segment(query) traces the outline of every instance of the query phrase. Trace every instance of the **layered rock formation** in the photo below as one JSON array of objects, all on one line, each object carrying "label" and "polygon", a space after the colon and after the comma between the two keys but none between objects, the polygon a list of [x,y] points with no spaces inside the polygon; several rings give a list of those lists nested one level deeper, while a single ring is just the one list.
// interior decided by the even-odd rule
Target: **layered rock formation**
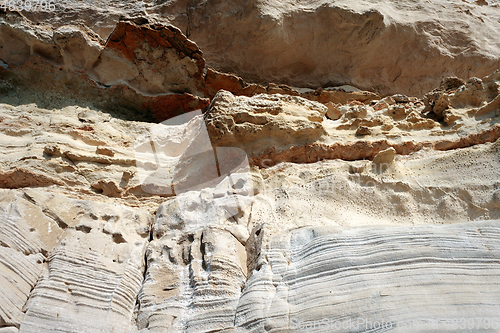
[{"label": "layered rock formation", "polygon": [[369,90],[376,90],[384,94],[397,93],[420,95],[425,93],[438,83],[440,77],[454,75],[466,78],[473,76],[483,77],[499,66],[498,20],[500,11],[497,3],[484,1],[482,5],[464,2],[448,1],[431,2],[421,1],[374,2],[370,1],[285,1],[279,2],[259,1],[226,3],[199,1],[190,2],[181,0],[162,4],[167,18],[196,41],[205,52],[208,63],[222,70],[231,71],[242,75],[245,79],[287,83],[296,86],[318,86],[350,84]]},{"label": "layered rock formation", "polygon": [[[465,330],[467,319],[470,327],[479,330],[498,326],[495,318],[499,304],[497,300],[498,284],[493,276],[497,275],[498,254],[491,253],[498,249],[495,239],[498,234],[498,220],[487,223],[474,223],[440,227],[427,226],[396,228],[372,228],[343,231],[329,227],[304,228],[276,237],[261,254],[262,259],[243,291],[236,315],[236,325],[247,328],[241,331],[260,331],[277,332],[281,331],[322,332],[342,331],[346,332],[382,330],[391,332]],[[472,325],[469,319],[476,310],[480,312],[483,320]],[[457,298],[456,289],[463,289],[464,296]]]},{"label": "layered rock formation", "polygon": [[53,12],[0,10],[0,315],[0,333],[11,332],[360,332],[499,331],[500,191],[500,76],[498,68],[498,6],[491,3],[383,3],[263,2],[231,3],[170,1],[162,3],[62,3]]},{"label": "layered rock formation", "polygon": [[253,98],[237,97],[222,91],[212,100],[211,107],[206,116],[208,130],[215,146],[238,146],[244,148],[255,165],[268,166],[277,162],[288,161],[300,163],[339,158],[346,160],[371,159],[381,150],[393,147],[398,154],[406,155],[424,148],[430,148],[440,150],[468,147],[479,143],[494,142],[500,136],[500,129],[493,120],[498,116],[498,102],[500,94],[500,74],[497,72],[483,79],[473,78],[452,90],[446,90],[442,88],[451,78],[444,80],[440,87],[428,94],[423,101],[401,95],[390,96],[367,105],[356,101],[350,103],[325,106],[296,97],[259,95]]},{"label": "layered rock formation", "polygon": [[129,331],[133,325],[132,320],[137,296],[142,285],[144,269],[144,252],[149,241],[150,215],[142,209],[107,203],[71,199],[67,197],[34,189],[25,189],[21,191],[2,189],[2,280],[2,306],[1,313],[2,325],[20,327],[20,332],[57,331],[73,332],[80,331]]},{"label": "layered rock formation", "polygon": [[[253,331],[305,330],[304,325],[320,325],[325,333],[338,322],[385,320],[393,325],[417,321],[419,325],[448,325],[434,320],[461,319],[468,314],[464,303],[490,320],[499,306],[494,302],[497,285],[487,276],[496,276],[495,223],[468,223],[451,227],[378,227],[374,229],[344,229],[367,225],[443,224],[500,218],[499,189],[500,170],[497,111],[486,112],[498,99],[498,80],[496,74],[481,80],[485,88],[478,103],[466,83],[452,91],[439,87],[431,96],[451,96],[444,114],[455,114],[456,120],[439,122],[433,101],[420,102],[404,96],[391,96],[367,106],[359,102],[336,106],[342,115],[338,120],[327,119],[327,106],[295,96],[262,94],[250,98],[219,91],[204,116],[192,118],[196,126],[173,122],[162,125],[124,121],[88,108],[69,107],[59,110],[42,110],[33,105],[16,107],[2,104],[2,207],[3,290],[2,325],[28,332],[55,329],[66,332],[117,331],[176,331],[203,332],[228,330]],[[156,133],[152,140],[174,140],[180,169],[173,174],[173,185],[205,183],[199,169],[193,168],[191,146],[203,153],[200,143],[209,138],[215,150],[230,146],[245,152],[252,169],[234,169],[230,178],[198,190],[151,192],[139,175],[148,163],[137,162],[140,134]],[[449,300],[410,297],[413,292],[446,296],[451,285],[461,284],[476,287],[466,293],[454,292]],[[443,270],[450,270],[446,283],[435,285],[434,281]],[[359,136],[355,126],[368,126],[370,134]],[[413,302],[412,314],[401,310],[401,304]],[[420,282],[423,275],[430,283],[415,286],[409,276]],[[441,317],[431,316],[435,305],[443,308]],[[384,307],[375,306],[377,296],[384,298]],[[393,276],[382,285],[378,276]],[[409,127],[420,122],[431,125]],[[340,273],[342,279],[330,279]]]},{"label": "layered rock formation", "polygon": [[175,0],[158,2],[148,1],[124,1],[89,2],[62,1],[57,3],[56,11],[22,11],[31,20],[58,28],[65,25],[86,25],[106,41],[123,15],[135,17],[148,15],[148,19],[177,26],[204,51],[208,64],[216,69],[236,73],[248,81],[263,83],[272,82],[314,88],[321,86],[349,84],[384,94],[400,93],[421,96],[436,86],[443,76],[458,76],[464,78],[486,76],[499,66],[500,46],[498,41],[500,9],[497,1],[459,1],[445,0],[437,2],[402,0],[396,2],[382,1],[300,1],[271,2],[267,1],[223,2]]}]

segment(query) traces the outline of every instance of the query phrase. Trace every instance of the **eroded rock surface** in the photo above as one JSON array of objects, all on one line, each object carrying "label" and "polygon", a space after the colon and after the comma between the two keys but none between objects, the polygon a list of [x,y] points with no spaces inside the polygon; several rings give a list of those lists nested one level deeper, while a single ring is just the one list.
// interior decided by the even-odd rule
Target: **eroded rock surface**
[{"label": "eroded rock surface", "polygon": [[[145,20],[121,19],[107,40],[103,40],[89,30],[72,25],[65,25],[58,28],[39,26],[18,13],[9,12],[0,14],[0,35],[1,45],[0,58],[6,66],[0,69],[5,80],[2,89],[10,103],[19,103],[19,97],[44,104],[49,100],[51,107],[58,104],[74,105],[83,103],[115,112],[136,113],[135,119],[154,117],[159,122],[185,112],[205,108],[209,100],[205,98],[204,77],[204,60],[200,51],[196,44],[186,38],[179,29],[170,25],[150,24]],[[53,95],[55,90],[63,94],[56,99],[62,100],[55,103],[43,93]],[[33,81],[49,81],[42,84]],[[75,101],[65,101],[71,97]]]},{"label": "eroded rock surface", "polygon": [[137,296],[142,284],[144,269],[144,256],[149,237],[151,217],[148,212],[119,205],[72,199],[59,195],[29,188],[24,190],[2,190],[1,218],[2,240],[2,290],[0,294],[3,300],[0,315],[2,326],[15,326],[22,332],[47,331],[55,329],[66,332],[131,330]]},{"label": "eroded rock surface", "polygon": [[[422,325],[434,323],[431,310],[440,305],[444,318],[465,317],[469,308],[488,318],[498,311],[495,277],[497,221],[500,217],[500,176],[498,110],[498,73],[484,78],[465,81],[447,79],[423,101],[403,95],[333,104],[340,115],[336,121],[327,117],[331,106],[292,94],[259,94],[247,97],[219,90],[205,113],[188,114],[160,124],[125,121],[93,108],[75,106],[49,110],[30,104],[16,106],[1,104],[0,127],[3,148],[0,163],[2,254],[0,322],[3,327],[24,332],[57,329],[64,332],[118,331],[135,332],[251,332],[292,330],[327,317],[329,325],[348,320],[385,320],[394,324],[423,319]],[[445,94],[449,101],[438,118],[437,101]],[[401,305],[410,303],[422,313],[418,316],[404,311]],[[373,236],[378,239],[378,253],[371,253]],[[474,285],[467,292],[449,286]],[[446,270],[450,276],[444,283],[438,273]],[[366,135],[358,135],[361,126],[371,129]],[[412,291],[436,298],[413,297]],[[414,287],[424,276],[428,282]]]},{"label": "eroded rock surface", "polygon": [[[487,323],[478,323],[479,330],[488,327],[496,314],[499,304],[496,296],[499,286],[492,274],[497,274],[498,250],[495,239],[498,235],[498,221],[490,221],[447,226],[424,226],[400,228],[375,228],[342,230],[327,228],[303,228],[275,238],[260,255],[262,259],[243,291],[236,315],[236,325],[246,331],[255,332],[306,331],[329,332],[369,331],[377,328],[392,332],[403,332],[425,330],[445,331],[472,317],[471,313],[480,312]],[[447,323],[445,318],[455,318]]]},{"label": "eroded rock surface", "polygon": [[[264,167],[285,161],[300,163],[339,158],[346,160],[371,159],[382,150],[393,148],[397,153],[406,155],[427,148],[442,150],[467,147],[482,143],[496,141],[500,136],[500,128],[496,123],[500,90],[499,73],[495,72],[482,80],[473,78],[469,83],[458,81],[453,91],[443,92],[443,86],[453,78],[445,79],[439,88],[428,94],[423,101],[416,98],[403,95],[389,96],[367,104],[354,100],[348,102],[324,105],[307,100],[299,96],[259,94],[252,97],[236,96],[221,90],[213,99],[206,114],[207,127],[213,144],[217,146],[238,146],[246,151],[253,164]],[[447,96],[447,104],[440,105],[443,96]],[[474,88],[471,82],[477,82],[479,88]],[[331,116],[332,112],[338,112],[336,117]]]},{"label": "eroded rock surface", "polygon": [[406,0],[396,1],[335,1],[316,0],[307,2],[285,1],[278,3],[258,0],[247,2],[213,2],[180,0],[160,2],[144,1],[58,1],[54,11],[26,10],[21,11],[29,20],[56,28],[68,25],[86,26],[103,40],[107,40],[122,17],[141,18],[151,22],[174,25],[201,47],[210,66],[222,71],[235,73],[249,82],[287,84],[294,86],[315,88],[322,86],[350,84],[360,88],[385,94],[400,93],[421,96],[439,84],[442,77],[455,75],[464,79],[471,77],[483,77],[499,67],[500,48],[498,42],[500,9],[497,1],[457,1],[448,0],[433,2]]},{"label": "eroded rock surface", "polygon": [[500,50],[498,41],[500,9],[496,1],[484,1],[490,5],[469,2],[443,1],[437,2],[415,1],[334,1],[317,0],[305,2],[289,1],[274,2],[264,1],[238,2],[215,2],[178,0],[149,7],[147,11],[154,15],[159,9],[170,22],[179,27],[204,50],[208,64],[218,69],[235,73],[252,82],[258,81],[284,83],[294,86],[308,87],[349,84],[371,91],[376,90],[384,94],[400,93],[421,96],[437,85],[443,76],[455,75],[466,79],[472,76],[483,77],[499,67]]},{"label": "eroded rock surface", "polygon": [[500,188],[500,88],[498,30],[499,7],[486,1],[425,3],[417,1],[375,2],[208,2],[178,0],[163,2],[59,2],[53,11],[0,11],[0,332],[195,332],[286,332],[379,331],[402,332],[498,330]]}]

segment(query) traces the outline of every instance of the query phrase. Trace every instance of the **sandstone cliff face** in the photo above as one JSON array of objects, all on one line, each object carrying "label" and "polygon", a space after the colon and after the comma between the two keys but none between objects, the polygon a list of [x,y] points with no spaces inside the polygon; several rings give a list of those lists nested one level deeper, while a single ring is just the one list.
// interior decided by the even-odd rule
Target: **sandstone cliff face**
[{"label": "sandstone cliff face", "polygon": [[285,1],[275,2],[267,1],[223,2],[175,0],[161,2],[139,1],[90,1],[84,2],[64,1],[58,4],[55,11],[23,11],[28,19],[58,28],[68,25],[87,26],[103,40],[107,40],[113,32],[121,16],[146,17],[150,21],[173,24],[200,46],[209,65],[223,71],[233,72],[251,82],[266,83],[271,82],[314,88],[321,86],[351,84],[363,89],[386,94],[400,93],[421,96],[436,86],[444,76],[483,77],[499,67],[500,47],[498,40],[500,8],[496,1],[468,2],[447,0],[436,2],[400,0],[395,2],[381,1]]},{"label": "sandstone cliff face", "polygon": [[[399,332],[499,330],[500,192],[500,77],[498,70],[498,7],[491,3],[349,2],[214,2],[100,3],[63,3],[53,12],[0,10],[0,250],[0,332],[153,332]],[[373,91],[363,91],[351,86],[325,87],[331,85],[350,84]]]},{"label": "sandstone cliff face", "polygon": [[74,199],[43,191],[26,189],[21,192],[2,190],[2,265],[3,269],[1,325],[21,327],[21,331],[32,332],[57,330],[69,332],[84,331],[127,331],[131,329],[136,298],[142,285],[144,266],[144,255],[149,239],[150,216],[146,211],[117,205]]},{"label": "sandstone cliff face", "polygon": [[[165,16],[197,42],[204,51],[209,64],[222,70],[234,72],[248,80],[268,82],[280,82],[296,86],[318,86],[351,84],[367,90],[374,90],[384,93],[402,93],[414,95],[422,95],[438,83],[440,77],[451,75],[467,78],[473,76],[484,77],[499,66],[500,46],[498,42],[500,7],[496,6],[482,6],[465,2],[447,1],[432,2],[420,1],[316,1],[255,1],[245,2],[175,1],[164,4]],[[183,8],[181,12],[176,12],[171,20],[168,11],[177,7]],[[184,11],[184,3],[189,10]]]},{"label": "sandstone cliff face", "polygon": [[[382,319],[402,333],[401,323],[446,326],[446,322],[434,322],[433,309],[439,305],[443,318],[464,318],[472,308],[491,321],[498,310],[496,272],[498,232],[494,219],[500,219],[499,191],[500,167],[496,104],[499,82],[497,74],[452,89],[443,85],[431,93],[435,100],[449,95],[449,105],[439,115],[454,115],[453,121],[438,120],[436,105],[429,99],[424,103],[405,96],[394,96],[366,105],[358,102],[335,106],[342,115],[336,120],[327,119],[327,106],[296,96],[264,94],[241,98],[220,90],[203,117],[199,115],[161,125],[124,121],[92,109],[77,107],[49,110],[39,109],[34,105],[1,107],[2,159],[2,280],[2,325],[24,332],[45,331],[55,328],[64,332],[127,331],[133,332],[302,331],[322,321],[319,331],[330,332],[334,324],[363,321],[364,326]],[[166,154],[154,169],[175,156],[174,173],[162,173],[162,177],[172,176],[173,190],[152,190],[140,175],[156,160],[144,157],[143,134],[162,144],[153,152]],[[221,171],[224,164],[224,146],[246,153],[249,167],[233,167],[216,182],[206,183],[207,156],[192,153],[214,151]],[[467,93],[481,82],[484,93]],[[367,126],[370,134],[360,135],[357,128]],[[436,285],[444,271],[448,277]],[[201,183],[206,184],[199,189],[191,186]],[[401,305],[412,303],[411,311]]]}]

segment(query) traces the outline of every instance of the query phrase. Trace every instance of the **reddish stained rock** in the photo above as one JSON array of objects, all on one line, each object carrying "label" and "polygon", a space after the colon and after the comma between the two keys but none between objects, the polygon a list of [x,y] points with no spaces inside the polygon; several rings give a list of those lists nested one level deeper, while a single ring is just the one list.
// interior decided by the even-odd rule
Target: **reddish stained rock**
[{"label": "reddish stained rock", "polygon": [[225,90],[230,92],[235,95],[241,95],[250,97],[254,95],[267,92],[267,90],[264,86],[256,84],[250,84],[246,83],[243,79],[233,74],[222,73],[215,70],[211,68],[207,68],[207,72],[205,78],[205,85],[207,93],[210,98],[213,98],[220,89]]},{"label": "reddish stained rock", "polygon": [[438,142],[434,145],[434,149],[444,151],[454,149],[464,148],[480,144],[488,143],[494,142],[500,138],[500,124],[495,124],[489,129],[482,131],[478,133],[473,133],[459,139],[453,141],[445,140]]},{"label": "reddish stained rock", "polygon": [[37,170],[33,168],[17,167],[7,171],[0,171],[0,188],[10,188],[12,189],[26,187],[42,187],[54,185],[58,185],[61,186],[65,183],[59,179],[47,175],[42,171]]},{"label": "reddish stained rock", "polygon": [[377,153],[388,148],[393,147],[398,154],[405,155],[415,152],[425,147],[433,145],[428,142],[414,142],[410,141],[399,144],[390,143],[386,140],[381,140],[377,141],[358,141],[328,145],[323,143],[314,143],[303,146],[291,146],[288,150],[279,152],[275,148],[271,148],[266,152],[258,156],[255,156],[250,159],[250,164],[265,168],[275,165],[281,162],[306,163],[312,163],[324,160],[340,159],[350,161],[365,159],[371,160]]},{"label": "reddish stained rock", "polygon": [[[236,75],[223,73],[207,68],[205,76],[205,62],[197,45],[191,41],[175,26],[152,23],[146,18],[121,19],[102,48],[103,41],[85,31],[80,31],[76,28],[69,33],[60,32],[57,38],[43,40],[44,52],[37,52],[41,44],[36,35],[50,35],[42,33],[46,29],[32,24],[20,16],[13,16],[12,22],[23,21],[24,25],[14,25],[9,29],[21,40],[24,48],[33,48],[34,55],[26,54],[27,59],[22,66],[13,66],[11,60],[7,70],[0,67],[0,77],[9,76],[18,83],[20,79],[24,80],[27,86],[33,87],[34,81],[28,77],[34,76],[39,77],[42,72],[43,80],[37,79],[37,82],[49,82],[49,91],[65,91],[81,100],[89,100],[95,105],[104,109],[129,111],[146,116],[149,109],[159,121],[183,112],[206,107],[209,102],[207,98],[212,98],[221,89],[229,91],[236,95],[252,96],[263,93],[299,96],[325,103],[333,101],[330,92],[299,93],[297,89],[288,86],[269,83],[268,87],[258,84],[249,84]],[[95,53],[95,59],[85,66],[85,72],[75,72],[71,64],[76,63],[81,55]],[[79,42],[79,48],[73,52],[61,52],[61,35],[65,38],[66,44]],[[24,54],[24,49],[14,49],[10,48],[13,54]],[[30,30],[29,40],[24,40],[25,30]],[[348,94],[347,100],[354,93],[334,92],[338,95]],[[13,68],[24,75],[11,73]],[[93,40],[93,45],[85,44]],[[47,50],[52,50],[49,58]],[[25,79],[24,72],[29,75]]]},{"label": "reddish stained rock", "polygon": [[381,98],[378,94],[366,91],[358,92],[348,92],[341,90],[324,90],[321,88],[311,92],[301,93],[295,89],[286,85],[270,83],[267,87],[257,84],[249,84],[239,77],[233,74],[222,73],[208,67],[205,79],[205,85],[208,97],[213,98],[218,91],[222,89],[228,91],[237,96],[246,96],[250,97],[262,93],[298,96],[325,104],[330,103],[345,104],[350,101],[354,101],[366,104],[374,100],[378,100]]},{"label": "reddish stained rock", "polygon": [[341,104],[345,104],[351,101],[355,101],[360,102],[366,104],[374,100],[380,100],[381,98],[378,94],[371,92],[366,91],[356,92],[348,92],[341,90],[326,90],[319,88],[312,92],[305,93],[301,94],[301,97],[311,100],[326,104],[330,102],[335,103]]},{"label": "reddish stained rock", "polygon": [[472,133],[467,136],[454,141],[446,140],[438,141],[434,143],[430,142],[418,142],[408,141],[401,143],[390,143],[386,140],[372,141],[356,141],[344,143],[337,143],[330,145],[322,143],[314,143],[302,146],[293,146],[284,151],[277,151],[274,147],[270,148],[265,152],[256,156],[251,156],[250,161],[251,165],[255,165],[264,168],[270,167],[282,162],[305,163],[312,163],[324,160],[340,159],[350,161],[365,159],[371,160],[381,151],[391,147],[395,149],[397,154],[402,155],[408,155],[426,147],[444,151],[449,150],[469,147],[490,142],[494,142],[500,138],[500,124],[495,124],[492,128],[478,133]]},{"label": "reddish stained rock", "polygon": [[154,48],[161,46],[165,48],[175,48],[179,54],[197,59],[198,66],[201,73],[197,73],[201,79],[205,64],[201,51],[196,44],[186,38],[182,32],[176,27],[169,25],[165,26],[161,25],[152,25],[142,22],[137,23],[128,20],[124,20],[119,22],[107,41],[106,46],[120,51],[127,59],[132,60],[136,59],[135,51],[138,46],[138,42],[147,41],[150,46]]},{"label": "reddish stained rock", "polygon": [[203,110],[208,106],[210,102],[208,98],[202,98],[186,93],[181,95],[175,94],[159,96],[149,98],[143,105],[143,109],[151,112],[157,121],[161,122],[181,114],[199,109]]},{"label": "reddish stained rock", "polygon": [[195,43],[187,39],[180,30],[171,25],[151,24],[144,18],[136,19],[123,19],[118,23],[108,39],[104,48],[90,72],[91,76],[102,84],[108,86],[123,82],[142,94],[148,96],[155,96],[167,94],[177,94],[190,93],[202,97],[206,96],[204,77],[205,62],[203,58],[202,53]]}]

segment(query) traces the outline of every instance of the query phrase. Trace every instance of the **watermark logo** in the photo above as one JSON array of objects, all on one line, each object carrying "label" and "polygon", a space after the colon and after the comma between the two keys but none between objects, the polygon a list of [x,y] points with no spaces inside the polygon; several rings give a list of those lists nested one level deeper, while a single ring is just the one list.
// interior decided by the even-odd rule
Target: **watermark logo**
[{"label": "watermark logo", "polygon": [[[254,193],[248,158],[244,150],[233,147],[213,147],[200,109],[167,120],[152,127],[149,133],[138,138],[135,143],[134,147],[137,164],[137,171],[143,191],[151,194],[166,195],[176,195],[181,214],[187,215],[191,212],[196,211],[210,212],[215,217],[228,219],[239,214],[250,205]],[[193,192],[197,192],[196,200],[191,200]]]},{"label": "watermark logo", "polygon": [[7,12],[7,10],[14,11],[35,11],[52,12],[56,10],[56,2],[53,0],[5,0],[0,4],[0,8]]},{"label": "watermark logo", "polygon": [[293,330],[304,332],[324,331],[327,330],[331,332],[340,331],[388,331],[393,329],[416,330],[462,330],[466,329],[471,330],[483,330],[496,329],[500,328],[499,318],[486,317],[436,318],[421,318],[417,320],[386,320],[382,319],[378,320],[373,320],[361,317],[359,318],[349,318],[341,319],[325,318],[318,320],[311,320],[303,321],[296,318],[291,318],[289,328]]}]

